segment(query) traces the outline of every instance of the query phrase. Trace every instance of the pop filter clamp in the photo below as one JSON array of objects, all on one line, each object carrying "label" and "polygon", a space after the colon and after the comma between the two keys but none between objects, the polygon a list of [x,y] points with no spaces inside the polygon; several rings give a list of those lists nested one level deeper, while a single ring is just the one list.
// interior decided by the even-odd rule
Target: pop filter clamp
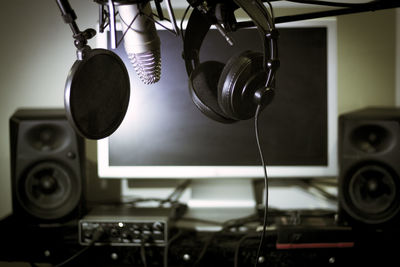
[{"label": "pop filter clamp", "polygon": [[81,32],[75,21],[77,17],[74,11],[67,0],[56,0],[63,19],[70,27],[73,33],[74,43],[77,49],[77,59],[71,69],[67,79],[64,94],[64,103],[67,117],[70,123],[76,132],[82,136],[89,139],[102,139],[112,134],[119,126],[122,122],[128,108],[130,92],[130,86],[129,75],[123,62],[115,53],[105,49],[92,49],[87,45],[87,41],[95,36],[96,31],[90,28]]}]

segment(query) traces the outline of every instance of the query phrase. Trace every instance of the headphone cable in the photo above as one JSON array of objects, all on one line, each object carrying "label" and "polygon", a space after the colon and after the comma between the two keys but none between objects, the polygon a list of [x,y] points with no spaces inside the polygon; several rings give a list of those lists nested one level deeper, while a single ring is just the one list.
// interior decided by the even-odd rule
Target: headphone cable
[{"label": "headphone cable", "polygon": [[265,162],[262,149],[260,143],[258,124],[258,121],[261,110],[262,105],[258,105],[256,110],[254,123],[255,121],[255,133],[258,149],[260,156],[264,173],[264,182],[265,198],[264,213],[263,224],[262,233],[257,252],[254,266],[257,267],[258,262],[263,244],[266,232],[267,223],[268,205],[268,176]]}]

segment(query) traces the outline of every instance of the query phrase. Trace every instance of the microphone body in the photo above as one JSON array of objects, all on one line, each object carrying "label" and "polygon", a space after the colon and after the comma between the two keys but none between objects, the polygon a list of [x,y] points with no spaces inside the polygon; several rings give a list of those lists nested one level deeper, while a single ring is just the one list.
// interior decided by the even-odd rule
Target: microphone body
[{"label": "microphone body", "polygon": [[122,27],[125,34],[124,39],[124,44],[125,50],[137,74],[143,83],[148,84],[156,83],[160,79],[161,71],[160,41],[156,30],[154,22],[150,17],[152,17],[152,11],[150,1],[145,4],[139,4],[121,5],[117,7],[122,21]]}]

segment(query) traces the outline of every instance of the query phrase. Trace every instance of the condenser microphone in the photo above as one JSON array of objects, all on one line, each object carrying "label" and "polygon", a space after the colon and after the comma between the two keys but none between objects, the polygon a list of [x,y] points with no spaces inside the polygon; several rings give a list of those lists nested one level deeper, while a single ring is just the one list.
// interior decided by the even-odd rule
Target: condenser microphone
[{"label": "condenser microphone", "polygon": [[138,76],[144,84],[152,84],[158,82],[160,78],[161,72],[160,40],[157,34],[154,22],[152,19],[152,11],[150,2],[145,3],[141,3],[125,5],[119,5],[118,9],[122,24],[124,34],[124,44],[125,50]]}]

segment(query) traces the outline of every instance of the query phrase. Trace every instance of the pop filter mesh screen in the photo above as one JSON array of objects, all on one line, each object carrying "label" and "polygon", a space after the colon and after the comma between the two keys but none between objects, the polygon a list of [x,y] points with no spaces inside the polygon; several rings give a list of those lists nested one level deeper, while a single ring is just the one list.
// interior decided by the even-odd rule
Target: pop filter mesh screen
[{"label": "pop filter mesh screen", "polygon": [[98,51],[92,50],[96,52],[91,56],[87,56],[84,60],[76,62],[72,69],[71,81],[69,90],[66,90],[66,108],[75,127],[78,132],[85,137],[91,139],[100,139],[108,136],[116,130],[122,121],[125,115],[128,106],[130,93],[130,86],[129,77],[124,64],[120,58],[109,51],[103,50]]}]

